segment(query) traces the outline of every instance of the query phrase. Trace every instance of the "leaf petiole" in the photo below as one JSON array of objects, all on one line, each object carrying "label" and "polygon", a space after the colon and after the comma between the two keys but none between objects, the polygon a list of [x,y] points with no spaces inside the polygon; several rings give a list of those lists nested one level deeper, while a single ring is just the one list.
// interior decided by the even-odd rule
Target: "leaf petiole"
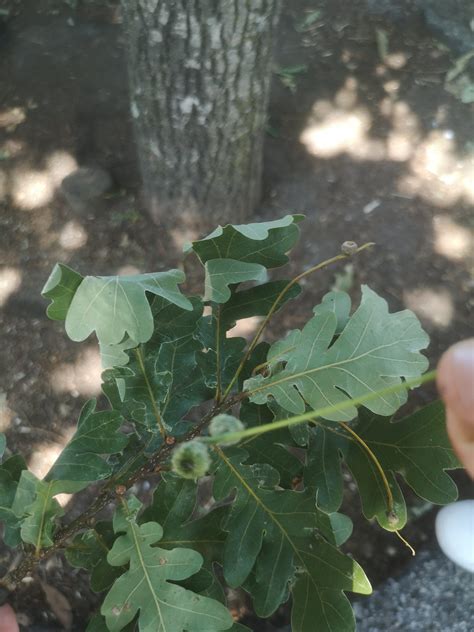
[{"label": "leaf petiole", "polygon": [[150,383],[146,369],[140,347],[137,347],[134,351],[144,379],[146,384],[152,406],[160,433],[163,438],[167,437],[166,436],[166,431],[162,421],[158,406],[153,393],[153,390]]},{"label": "leaf petiole", "polygon": [[374,453],[364,440],[345,422],[341,422],[341,424],[348,433],[351,434],[355,441],[359,443],[367,453],[370,459],[371,459],[380,475],[387,497],[387,513],[394,513],[394,501],[392,492],[389,485],[387,477],[379,461]]},{"label": "leaf petiole", "polygon": [[237,432],[224,434],[217,436],[200,438],[204,442],[214,444],[222,444],[228,442],[235,442],[247,437],[263,434],[267,432],[300,424],[320,417],[324,417],[335,412],[341,412],[363,404],[384,395],[395,393],[436,380],[436,370],[433,370],[420,377],[405,381],[399,384],[365,394],[358,397],[346,400],[333,405],[324,407],[295,416],[261,425]]}]

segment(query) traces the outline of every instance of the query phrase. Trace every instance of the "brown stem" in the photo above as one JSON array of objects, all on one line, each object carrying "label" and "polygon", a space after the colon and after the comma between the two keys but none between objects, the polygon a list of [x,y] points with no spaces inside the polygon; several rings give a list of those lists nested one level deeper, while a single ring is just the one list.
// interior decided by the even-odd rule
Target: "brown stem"
[{"label": "brown stem", "polygon": [[[84,512],[70,523],[57,531],[54,537],[54,543],[51,547],[41,550],[37,557],[33,551],[25,554],[16,568],[8,572],[0,581],[0,586],[12,591],[16,588],[25,576],[33,572],[39,563],[65,547],[68,541],[78,533],[91,526],[91,521],[96,514],[112,502],[116,502],[118,497],[123,496],[123,491],[119,495],[117,489],[110,480],[103,488],[99,495]],[[165,463],[169,457],[177,442],[169,436],[159,450],[143,465],[130,475],[128,479],[119,486],[128,490],[133,485],[153,472],[161,471],[161,465]],[[202,431],[215,415],[230,408],[240,400],[237,396],[214,407],[179,443],[189,441],[200,435]]]}]

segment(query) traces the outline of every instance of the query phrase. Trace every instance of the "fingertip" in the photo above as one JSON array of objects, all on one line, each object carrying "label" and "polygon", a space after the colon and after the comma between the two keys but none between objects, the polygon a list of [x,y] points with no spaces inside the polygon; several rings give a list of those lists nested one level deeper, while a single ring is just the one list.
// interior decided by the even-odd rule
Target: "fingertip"
[{"label": "fingertip", "polygon": [[13,610],[10,605],[6,604],[6,605],[0,607],[0,632],[19,632],[19,628],[16,616]]},{"label": "fingertip", "polygon": [[450,409],[464,426],[464,432],[470,434],[474,437],[474,339],[469,339],[456,344],[449,348],[443,355],[438,366],[437,384],[439,392],[448,409]]},{"label": "fingertip", "polygon": [[448,435],[454,450],[460,461],[462,463],[470,478],[474,480],[474,440],[467,439],[463,433],[463,424],[448,408],[446,418],[446,424]]}]

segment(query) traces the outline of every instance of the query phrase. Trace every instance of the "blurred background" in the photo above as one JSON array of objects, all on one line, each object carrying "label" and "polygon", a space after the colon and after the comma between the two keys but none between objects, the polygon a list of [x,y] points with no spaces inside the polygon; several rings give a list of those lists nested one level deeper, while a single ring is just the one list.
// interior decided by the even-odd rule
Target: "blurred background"
[{"label": "blurred background", "polygon": [[[47,320],[40,292],[56,260],[64,262],[84,274],[131,274],[184,266],[190,292],[203,282],[182,258],[182,244],[220,223],[279,218],[287,213],[305,213],[301,244],[284,273],[287,277],[338,252],[343,240],[374,241],[377,246],[354,262],[310,278],[297,308],[283,312],[269,337],[301,325],[330,286],[356,293],[361,283],[367,283],[388,300],[392,310],[408,307],[418,314],[432,341],[428,353],[433,366],[448,345],[472,334],[474,243],[474,7],[468,0],[286,0],[278,20],[276,1],[258,0],[250,10],[233,1],[157,2],[153,19],[141,11],[146,2],[109,0],[0,0],[0,324],[2,338],[0,360],[0,427],[13,451],[22,451],[36,475],[44,475],[74,431],[79,410],[88,398],[100,395],[100,358],[94,341],[77,345],[68,340],[61,325]],[[34,580],[19,591],[16,606],[26,630],[83,630],[96,601],[82,574],[55,557],[41,570],[43,585]],[[355,521],[354,535],[346,547],[364,567],[374,586],[403,572],[411,553],[393,536],[359,518],[359,500],[349,480],[347,511]],[[405,536],[416,549],[433,547],[433,508],[413,501]],[[244,602],[237,600],[238,607],[255,630],[274,631],[286,623],[284,609],[270,622],[253,622]],[[426,389],[416,395],[415,404],[431,400],[435,391]],[[470,493],[467,478],[456,474],[463,498]],[[257,322],[241,322],[240,335],[251,335]]]}]

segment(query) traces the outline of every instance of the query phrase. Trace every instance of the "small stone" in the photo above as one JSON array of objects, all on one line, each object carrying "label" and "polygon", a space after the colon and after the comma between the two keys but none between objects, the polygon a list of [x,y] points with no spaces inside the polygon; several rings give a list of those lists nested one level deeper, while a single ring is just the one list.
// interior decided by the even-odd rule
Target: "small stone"
[{"label": "small stone", "polygon": [[102,195],[112,186],[112,179],[108,172],[100,167],[81,167],[63,179],[61,186],[64,191],[70,194],[87,199],[91,199]]},{"label": "small stone", "polygon": [[92,167],[80,167],[61,181],[61,189],[66,198],[71,205],[73,209],[79,212],[85,212],[90,210],[90,201],[100,199],[112,186],[112,179],[109,173],[100,167],[96,166]]},{"label": "small stone", "polygon": [[374,199],[363,207],[363,213],[367,215],[371,213],[380,206],[381,202],[379,199]]}]

